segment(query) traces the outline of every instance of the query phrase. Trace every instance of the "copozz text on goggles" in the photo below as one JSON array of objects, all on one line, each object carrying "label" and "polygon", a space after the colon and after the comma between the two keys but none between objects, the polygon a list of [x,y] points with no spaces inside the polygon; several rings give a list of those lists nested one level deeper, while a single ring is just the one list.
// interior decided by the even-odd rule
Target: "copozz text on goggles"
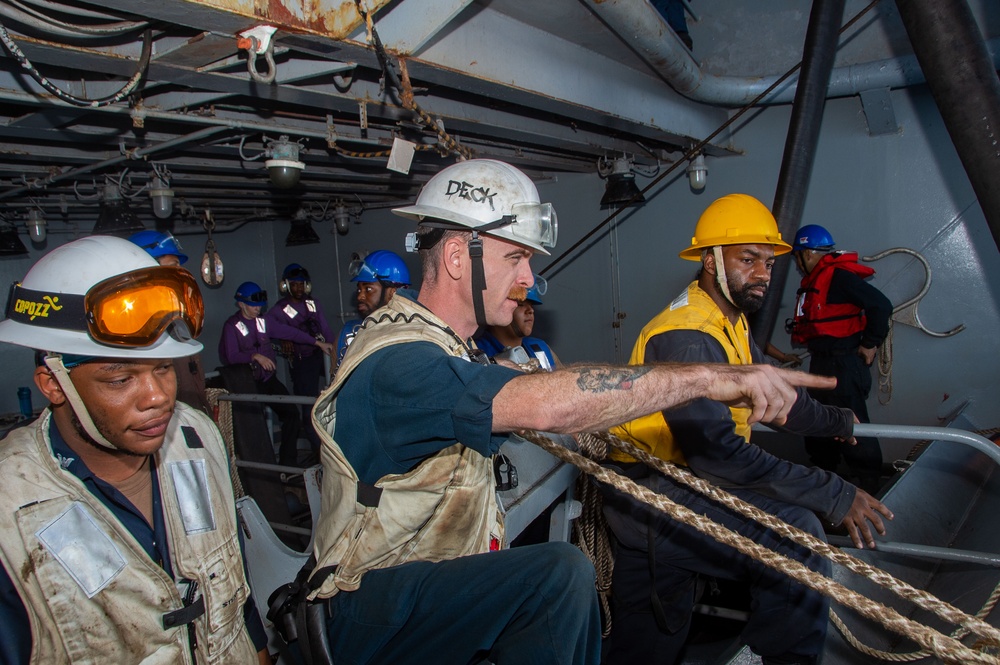
[{"label": "copozz text on goggles", "polygon": [[111,277],[94,285],[85,295],[34,291],[17,284],[13,286],[6,313],[8,319],[32,326],[87,332],[96,342],[113,346],[143,347],[152,346],[168,329],[174,337],[182,340],[196,337],[201,331],[204,319],[204,305],[198,285],[191,274],[177,267],[157,266],[133,271]]}]

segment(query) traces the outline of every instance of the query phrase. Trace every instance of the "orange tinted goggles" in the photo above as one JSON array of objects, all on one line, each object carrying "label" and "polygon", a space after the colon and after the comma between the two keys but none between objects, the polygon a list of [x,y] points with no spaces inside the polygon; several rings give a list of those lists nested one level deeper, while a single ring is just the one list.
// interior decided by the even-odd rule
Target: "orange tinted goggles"
[{"label": "orange tinted goggles", "polygon": [[192,274],[178,267],[158,266],[133,271],[112,277],[93,286],[84,297],[88,331],[95,340],[106,344],[139,347],[152,346],[170,327],[174,337],[182,340],[197,337],[201,332],[204,320],[204,304],[196,281]]}]

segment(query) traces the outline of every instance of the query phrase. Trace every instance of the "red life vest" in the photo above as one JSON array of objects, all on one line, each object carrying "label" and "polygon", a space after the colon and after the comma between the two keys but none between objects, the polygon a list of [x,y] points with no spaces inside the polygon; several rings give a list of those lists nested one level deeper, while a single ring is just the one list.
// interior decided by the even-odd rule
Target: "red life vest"
[{"label": "red life vest", "polygon": [[866,326],[866,317],[863,309],[851,303],[831,304],[827,302],[831,282],[835,269],[847,270],[863,278],[869,277],[875,273],[874,269],[857,264],[858,256],[856,252],[835,252],[823,256],[810,273],[803,278],[797,299],[795,316],[791,326],[792,342],[797,345],[803,345],[812,339],[822,336],[845,338],[862,331]]}]

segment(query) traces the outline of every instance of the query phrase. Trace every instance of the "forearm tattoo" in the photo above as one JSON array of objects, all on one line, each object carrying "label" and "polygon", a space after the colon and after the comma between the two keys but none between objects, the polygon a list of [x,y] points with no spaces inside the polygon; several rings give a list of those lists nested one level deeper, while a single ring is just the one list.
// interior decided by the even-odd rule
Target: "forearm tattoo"
[{"label": "forearm tattoo", "polygon": [[633,387],[635,380],[649,372],[652,368],[648,366],[636,366],[620,368],[593,368],[577,370],[579,375],[577,386],[584,392],[600,393],[611,390],[629,390]]}]

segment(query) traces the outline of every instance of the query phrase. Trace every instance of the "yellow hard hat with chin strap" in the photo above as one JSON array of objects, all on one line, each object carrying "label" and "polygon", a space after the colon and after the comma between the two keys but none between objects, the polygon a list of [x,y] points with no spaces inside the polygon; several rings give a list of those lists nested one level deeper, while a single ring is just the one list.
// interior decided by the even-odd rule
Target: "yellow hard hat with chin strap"
[{"label": "yellow hard hat with chin strap", "polygon": [[775,256],[789,253],[793,248],[782,240],[776,221],[770,210],[754,197],[744,194],[731,194],[718,199],[708,206],[699,219],[690,246],[678,254],[681,258],[693,261],[699,261],[702,251],[717,246],[752,244],[773,244]]}]

